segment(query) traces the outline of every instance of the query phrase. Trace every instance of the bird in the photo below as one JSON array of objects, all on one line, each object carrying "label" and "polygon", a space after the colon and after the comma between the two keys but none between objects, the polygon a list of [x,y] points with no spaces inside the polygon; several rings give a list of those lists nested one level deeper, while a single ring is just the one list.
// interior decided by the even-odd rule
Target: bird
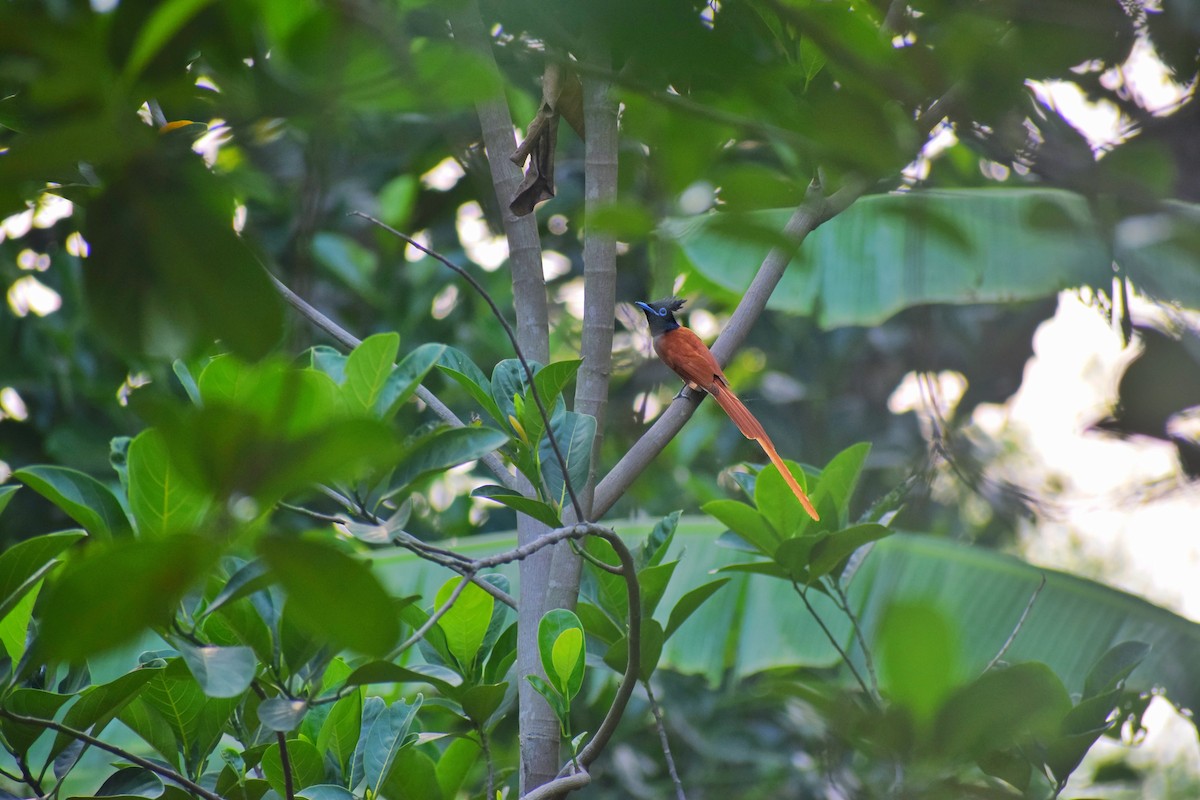
[{"label": "bird", "polygon": [[664,363],[684,380],[690,388],[699,389],[712,396],[746,438],[756,441],[778,470],[808,514],[815,520],[821,519],[811,501],[782,460],[761,424],[732,391],[726,377],[712,352],[694,332],[678,322],[673,313],[681,308],[686,301],[673,297],[652,302],[638,301],[634,304],[643,311],[648,322],[655,352]]}]

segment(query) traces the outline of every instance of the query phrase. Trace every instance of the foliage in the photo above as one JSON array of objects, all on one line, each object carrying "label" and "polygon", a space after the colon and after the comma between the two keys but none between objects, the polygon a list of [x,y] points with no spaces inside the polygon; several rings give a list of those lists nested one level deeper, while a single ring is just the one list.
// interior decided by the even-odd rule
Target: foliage
[{"label": "foliage", "polygon": [[[900,374],[959,368],[972,386],[958,413],[1011,395],[1050,297],[1066,287],[1112,292],[1112,270],[1163,304],[1197,305],[1193,103],[1159,116],[1111,75],[1145,42],[1184,85],[1196,77],[1195,3],[726,3],[393,3],[191,2],[27,3],[0,9],[0,267],[13,313],[1,316],[0,485],[0,707],[4,792],[176,797],[445,798],[532,790],[525,767],[536,749],[569,778],[625,795],[645,793],[625,752],[658,753],[658,738],[674,739],[683,781],[732,795],[847,793],[862,797],[1057,796],[1098,737],[1136,733],[1152,691],[1193,709],[1197,626],[1097,583],[1037,569],[989,550],[893,532],[969,530],[961,514],[913,495],[927,446],[912,421],[883,410]],[[787,462],[822,514],[810,521],[774,466],[726,472],[745,500],[726,498],[717,475],[751,449],[705,405],[683,433],[640,439],[646,410],[670,396],[622,329],[609,366],[609,323],[578,312],[681,287],[738,310],[730,329],[770,307],[796,316],[766,316],[727,371],[785,451],[800,451],[823,468]],[[559,194],[517,228],[502,181],[511,124],[487,124],[495,98],[520,125],[548,107],[587,135],[542,147]],[[1099,157],[1029,82],[1067,81],[1122,110],[1131,135]],[[288,320],[275,275],[338,321],[316,320],[338,348]],[[478,261],[479,296],[434,261]],[[649,440],[660,461],[639,478],[624,456]],[[488,306],[516,311],[517,338],[505,339]],[[599,501],[610,519],[660,519],[612,527],[580,516]],[[430,259],[363,215],[417,235]],[[542,604],[555,588],[575,610]],[[606,498],[603,475],[628,480]],[[1128,303],[1107,308],[1128,329]],[[688,738],[674,716],[695,714]]]}]

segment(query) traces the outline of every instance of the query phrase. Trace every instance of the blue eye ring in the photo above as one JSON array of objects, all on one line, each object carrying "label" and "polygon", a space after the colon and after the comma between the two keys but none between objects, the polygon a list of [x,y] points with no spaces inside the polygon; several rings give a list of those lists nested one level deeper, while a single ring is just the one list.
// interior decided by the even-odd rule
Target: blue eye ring
[{"label": "blue eye ring", "polygon": [[670,312],[665,308],[660,308],[655,310],[655,313],[660,317],[665,317]]}]

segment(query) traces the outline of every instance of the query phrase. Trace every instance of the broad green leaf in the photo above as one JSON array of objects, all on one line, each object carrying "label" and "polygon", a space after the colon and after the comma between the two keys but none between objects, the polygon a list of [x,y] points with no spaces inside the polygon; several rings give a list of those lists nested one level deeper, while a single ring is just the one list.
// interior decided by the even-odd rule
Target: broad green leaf
[{"label": "broad green leaf", "polygon": [[127,466],[129,478],[129,505],[137,524],[139,535],[146,537],[155,537],[182,530],[191,530],[201,523],[209,507],[209,500],[203,493],[185,479],[171,461],[166,444],[160,432],[152,428],[144,431],[132,440],[128,451]]},{"label": "broad green leaf", "polygon": [[544,679],[537,675],[529,674],[525,678],[546,701],[560,722],[560,729],[565,732],[569,721],[567,704],[560,692]]},{"label": "broad green leaf", "polygon": [[589,636],[605,645],[611,645],[625,634],[612,618],[597,606],[581,599],[577,604],[575,611]]},{"label": "broad green leaf", "polygon": [[641,586],[641,594],[642,612],[644,616],[651,616],[655,611],[679,561],[671,561],[664,564],[643,568],[638,574],[638,581]]},{"label": "broad green leaf", "polygon": [[[815,317],[822,328],[878,324],[904,308],[933,303],[973,303],[1008,302],[1050,296],[1066,288],[1088,284],[1107,292],[1111,282],[1111,256],[1092,224],[1084,197],[1056,189],[986,189],[922,191],[866,196],[807,236],[793,267],[786,272],[768,307]],[[792,209],[776,209],[733,216],[717,214],[667,221],[659,231],[678,243],[694,267],[707,279],[740,295],[774,241],[766,235],[782,231]],[[1047,217],[1062,221],[1057,227],[1042,224]]]},{"label": "broad green leaf", "polygon": [[[660,623],[651,618],[643,618],[642,625],[640,647],[639,679],[647,682],[658,666],[665,641],[665,633]],[[622,636],[604,655],[604,663],[617,672],[623,674],[628,664],[628,636]]]},{"label": "broad green leaf", "polygon": [[390,493],[397,493],[422,476],[480,458],[496,450],[508,442],[509,438],[504,432],[491,428],[479,426],[468,426],[459,428],[441,428],[417,439],[401,458],[393,475]]},{"label": "broad green leaf", "polygon": [[842,562],[862,546],[889,536],[892,532],[889,528],[873,523],[866,523],[835,532],[815,543],[811,552],[811,559],[809,567],[809,579],[810,583],[831,572]]},{"label": "broad green leaf", "polygon": [[316,345],[307,351],[309,355],[308,363],[311,368],[327,375],[337,384],[343,384],[346,379],[346,369],[347,355],[327,345]]},{"label": "broad green leaf", "polygon": [[0,554],[0,617],[8,615],[20,600],[30,592],[48,570],[58,563],[54,558],[86,535],[82,530],[70,530],[32,537],[9,547]]},{"label": "broad green leaf", "polygon": [[[204,763],[219,741],[226,723],[239,703],[239,698],[214,698],[206,696],[189,671],[182,659],[173,659],[147,683],[140,697],[146,704],[169,728],[189,770]],[[134,707],[132,703],[118,716],[125,722],[126,712]]]},{"label": "broad green leaf", "polygon": [[202,612],[206,615],[214,612],[227,604],[248,596],[271,585],[275,579],[268,566],[262,559],[255,559],[243,564],[229,579],[226,584]]},{"label": "broad green leaf", "polygon": [[925,603],[906,601],[892,604],[885,613],[877,633],[876,656],[878,660],[882,692],[892,702],[909,710],[920,727],[926,726],[960,680],[959,661],[959,640],[948,619],[935,606]]},{"label": "broad green leaf", "polygon": [[365,299],[375,301],[378,296],[374,289],[374,277],[378,267],[378,256],[372,251],[367,249],[348,236],[327,231],[321,231],[314,236],[312,242],[312,252],[315,259],[335,276]]},{"label": "broad green leaf", "polygon": [[355,800],[355,795],[344,787],[334,784],[320,784],[309,786],[297,793],[297,797],[307,800]]},{"label": "broad green leaf", "polygon": [[402,749],[397,753],[382,787],[382,795],[386,797],[404,798],[404,800],[443,800],[443,794],[438,781],[435,762],[422,751],[414,747],[408,747]]},{"label": "broad green leaf", "polygon": [[254,653],[249,647],[230,647],[196,646],[180,641],[177,646],[194,678],[208,696],[217,698],[240,697],[248,688],[256,673],[257,661]]},{"label": "broad green leaf", "polygon": [[179,745],[171,728],[164,717],[139,693],[128,702],[117,714],[117,718],[134,732],[171,766],[178,768],[180,760]]},{"label": "broad green leaf", "polygon": [[313,633],[333,643],[371,655],[383,655],[393,647],[399,637],[399,622],[390,597],[380,585],[367,564],[326,543],[293,536],[268,536],[260,540],[259,547],[263,557],[288,593],[288,605],[296,614],[296,619]]},{"label": "broad green leaf", "polygon": [[[29,688],[16,688],[1,702],[4,709],[18,715],[40,719],[53,719],[60,707],[70,699],[71,695]],[[38,739],[49,730],[44,726],[21,723],[5,717],[0,717],[0,729],[3,733],[7,744],[13,752],[23,757]]]},{"label": "broad green leaf", "polygon": [[[286,742],[293,784],[297,790],[324,783],[326,779],[323,759],[320,753],[312,743],[304,739],[291,739]],[[268,747],[262,757],[261,766],[264,776],[273,789],[282,797],[286,797],[285,784],[285,776],[279,743],[275,742]]]},{"label": "broad green leaf", "polygon": [[436,776],[444,798],[454,798],[459,796],[459,792],[469,772],[477,761],[482,751],[478,743],[471,738],[461,737],[451,742],[443,752],[436,765]]},{"label": "broad green leaf", "polygon": [[422,696],[418,694],[411,704],[398,700],[388,707],[369,715],[364,711],[364,727],[355,758],[356,763],[361,763],[362,774],[351,779],[356,786],[359,780],[365,780],[367,790],[373,794],[378,794],[395,760],[397,753],[410,742],[408,734],[416,713],[422,703]]},{"label": "broad green leaf", "polygon": [[126,642],[149,627],[166,624],[175,613],[177,603],[192,586],[212,568],[218,554],[215,541],[198,536],[180,534],[157,540],[129,540],[91,549],[85,557],[71,563],[44,597],[40,634],[35,646],[42,658],[76,661]]},{"label": "broad green leaf", "polygon": [[[535,373],[533,385],[537,390],[548,415],[552,419],[560,404],[559,397],[565,387],[574,377],[582,361],[576,359],[567,361],[554,362],[543,367]],[[520,421],[530,442],[539,441],[545,430],[545,425],[531,389],[526,390]]]},{"label": "broad green leaf", "polygon": [[[506,359],[497,363],[493,370],[490,383],[492,398],[502,417],[506,421],[510,416],[520,418],[516,408],[514,398],[518,397],[523,398],[528,385],[526,373],[524,367],[518,359]],[[530,369],[534,374],[542,367],[540,363],[531,360],[527,362]],[[548,410],[552,407],[547,405]]]},{"label": "broad green leaf", "polygon": [[646,566],[653,566],[661,563],[672,540],[682,511],[675,511],[662,518],[655,526],[639,551],[636,553],[639,569]]},{"label": "broad green leaf", "polygon": [[1089,698],[1111,691],[1119,687],[1145,659],[1150,651],[1150,647],[1143,642],[1127,641],[1115,645],[1102,656],[1090,670],[1084,683],[1083,698]]},{"label": "broad green leaf", "polygon": [[[123,675],[106,684],[92,686],[80,693],[77,700],[66,712],[63,722],[66,726],[97,736],[120,711],[141,692],[144,687],[163,667],[143,666]],[[55,758],[74,741],[70,736],[59,732],[50,751],[50,758]]]},{"label": "broad green leaf", "polygon": [[[445,636],[448,648],[464,670],[471,670],[491,622],[494,603],[492,596],[474,583],[467,583],[457,600],[439,619],[438,624]],[[445,606],[453,592],[466,578],[456,577],[447,581],[437,593],[435,605],[439,610]]]},{"label": "broad green leaf", "polygon": [[348,355],[345,366],[345,378],[344,389],[358,410],[365,413],[374,412],[387,382],[393,371],[399,350],[400,340],[399,334],[391,332],[372,335],[363,341]]},{"label": "broad green leaf", "polygon": [[734,500],[715,500],[702,505],[703,511],[713,517],[764,554],[769,556],[773,555],[780,542],[781,538],[763,515],[751,506]]},{"label": "broad green leaf", "polygon": [[416,663],[404,666],[385,661],[371,661],[355,669],[346,680],[346,684],[352,686],[385,683],[427,683],[444,692],[451,688],[461,685],[462,677],[456,672],[446,667],[437,665]]},{"label": "broad green leaf", "polygon": [[971,683],[954,692],[940,709],[933,724],[931,745],[934,752],[947,757],[979,756],[984,753],[1053,734],[1072,704],[1062,683],[1049,667],[1040,663],[1022,663],[1003,669],[988,671]]},{"label": "broad green leaf", "polygon": [[721,578],[701,585],[687,592],[672,606],[664,633],[664,637],[669,639],[678,628],[708,599],[717,591],[730,582],[731,578]]},{"label": "broad green leaf", "polygon": [[788,580],[795,580],[810,583],[809,569],[814,548],[831,535],[828,531],[823,530],[798,535],[783,541],[775,551],[774,560],[782,569]]},{"label": "broad green leaf", "polygon": [[124,68],[125,77],[130,80],[135,79],[161,49],[194,17],[213,0],[167,0],[157,6],[137,35],[136,41]]},{"label": "broad green leaf", "polygon": [[[538,457],[543,479],[550,495],[548,499],[560,507],[565,507],[569,500],[566,481],[569,475],[570,485],[578,495],[589,480],[591,452],[596,430],[596,420],[593,416],[567,411],[552,419],[552,427],[541,440],[538,446]],[[566,477],[550,440],[552,435],[567,466]]]},{"label": "broad green leaf", "polygon": [[[768,464],[758,474],[755,489],[755,504],[760,514],[768,520],[775,531],[781,538],[786,539],[809,529],[814,523],[774,464]],[[802,488],[808,491],[807,477],[802,467],[794,462],[785,461],[790,471]]]},{"label": "broad green leaf", "polygon": [[329,753],[344,773],[357,745],[362,721],[363,705],[363,690],[356,690],[336,701],[322,724],[316,742],[317,749],[322,753]]},{"label": "broad green leaf", "polygon": [[574,613],[565,609],[554,609],[543,615],[538,627],[538,645],[543,669],[551,685],[568,701],[575,696],[582,684],[584,669],[584,632],[582,624]]},{"label": "broad green leaf", "polygon": [[558,528],[563,526],[558,513],[549,505],[539,500],[527,497],[505,487],[496,485],[486,485],[473,490],[471,494],[475,497],[485,497],[539,521],[551,528]]},{"label": "broad green leaf", "polygon": [[141,767],[124,767],[111,774],[104,782],[97,791],[96,797],[124,798],[161,797],[164,792],[164,785],[161,778],[154,773]]},{"label": "broad green leaf", "polygon": [[16,492],[21,487],[17,486],[0,486],[0,514],[2,514]]},{"label": "broad green leaf", "polygon": [[300,725],[309,709],[304,700],[297,699],[293,700],[279,695],[262,701],[258,705],[256,711],[258,719],[267,730],[287,733],[296,730]]},{"label": "broad green leaf", "polygon": [[[0,619],[0,642],[12,663],[18,664],[26,651],[29,633],[29,625],[32,619],[34,606],[42,586],[40,575],[26,585],[25,590],[15,595],[13,602],[7,603],[4,615]],[[41,572],[49,571],[56,562],[50,562]]]},{"label": "broad green leaf", "polygon": [[497,424],[507,425],[507,417],[503,415],[492,395],[491,382],[477,366],[465,354],[453,347],[448,347],[439,360],[438,367],[441,371],[465,389]]},{"label": "broad green leaf", "polygon": [[445,345],[432,343],[420,346],[405,356],[390,374],[376,405],[376,411],[385,419],[391,418],[413,394],[447,349]]},{"label": "broad green leaf", "polygon": [[479,726],[485,725],[505,699],[508,683],[485,684],[472,685],[458,694],[458,699],[467,717],[474,723]]},{"label": "broad green leaf", "polygon": [[821,472],[820,478],[813,491],[812,501],[825,520],[827,512],[824,504],[829,502],[832,520],[845,523],[850,498],[854,491],[863,466],[871,448],[869,443],[858,443],[845,449],[831,459]]},{"label": "broad green leaf", "polygon": [[101,540],[124,537],[132,534],[132,528],[124,511],[111,491],[97,480],[85,474],[66,467],[46,465],[39,465],[16,470],[13,476],[56,505],[82,526],[92,536]]}]

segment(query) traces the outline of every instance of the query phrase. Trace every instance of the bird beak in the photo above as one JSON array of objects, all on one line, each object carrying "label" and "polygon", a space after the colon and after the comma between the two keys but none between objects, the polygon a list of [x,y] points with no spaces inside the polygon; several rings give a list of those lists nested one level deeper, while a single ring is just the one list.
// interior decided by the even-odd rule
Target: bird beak
[{"label": "bird beak", "polygon": [[647,312],[652,313],[657,313],[654,308],[647,303],[643,301],[637,301],[633,304]]}]

